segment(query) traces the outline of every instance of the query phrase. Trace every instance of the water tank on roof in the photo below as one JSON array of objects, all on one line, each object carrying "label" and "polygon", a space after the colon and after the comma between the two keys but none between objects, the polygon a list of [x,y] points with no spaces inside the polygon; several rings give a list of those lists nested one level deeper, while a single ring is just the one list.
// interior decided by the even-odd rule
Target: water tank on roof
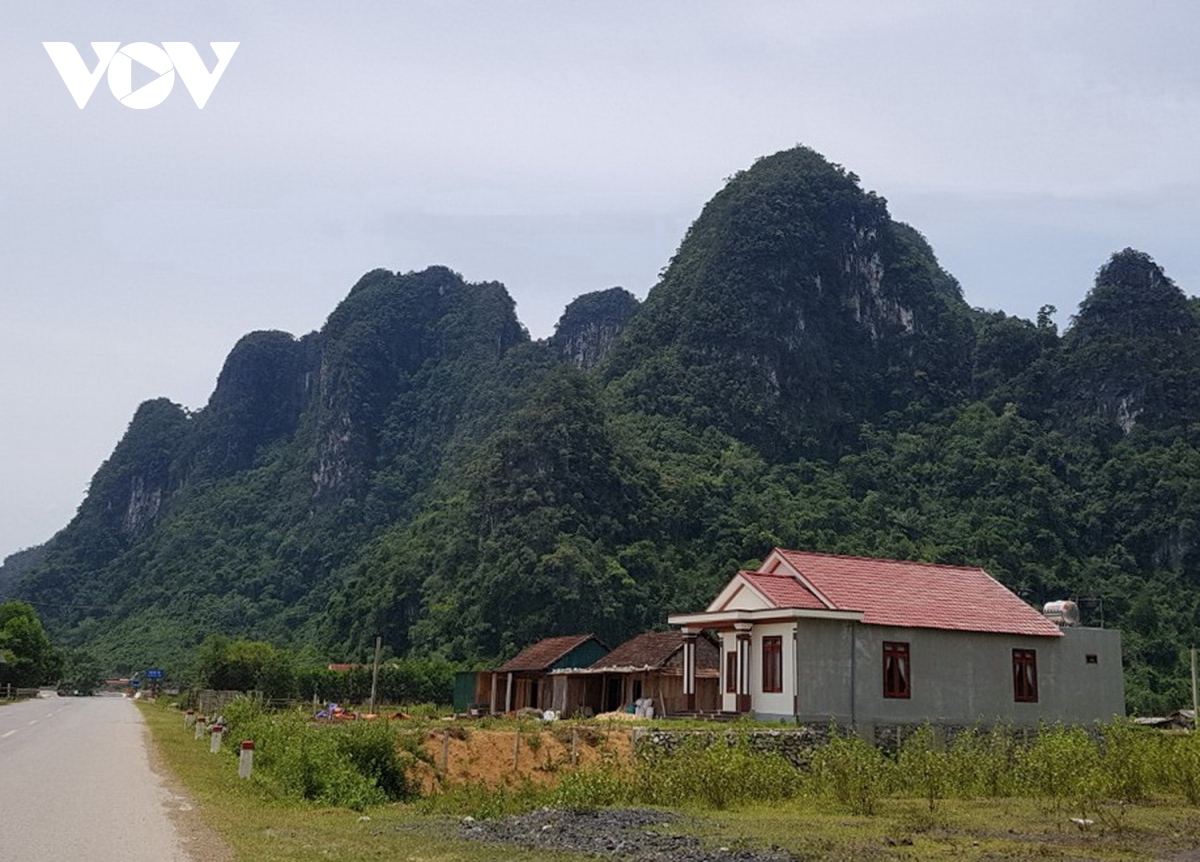
[{"label": "water tank on roof", "polygon": [[1077,626],[1080,622],[1080,610],[1076,602],[1068,600],[1046,602],[1043,609],[1044,616],[1061,626]]}]

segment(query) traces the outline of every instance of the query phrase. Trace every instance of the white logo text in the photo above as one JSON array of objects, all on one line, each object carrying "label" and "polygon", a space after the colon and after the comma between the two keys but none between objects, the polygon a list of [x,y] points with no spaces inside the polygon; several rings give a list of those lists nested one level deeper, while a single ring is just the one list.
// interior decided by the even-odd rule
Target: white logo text
[{"label": "white logo text", "polygon": [[[118,42],[90,42],[97,59],[95,67],[89,70],[78,49],[71,42],[42,42],[79,109],[84,108],[94,92],[102,75],[107,71],[108,84],[113,96],[125,106],[137,109],[153,108],[163,102],[172,90],[177,72],[198,108],[203,109],[240,42],[209,42],[210,46],[218,61],[210,73],[194,46],[187,42],[163,42],[161,46],[146,42],[134,42],[123,46]],[[136,62],[158,76],[134,90],[133,85],[133,66]]]}]

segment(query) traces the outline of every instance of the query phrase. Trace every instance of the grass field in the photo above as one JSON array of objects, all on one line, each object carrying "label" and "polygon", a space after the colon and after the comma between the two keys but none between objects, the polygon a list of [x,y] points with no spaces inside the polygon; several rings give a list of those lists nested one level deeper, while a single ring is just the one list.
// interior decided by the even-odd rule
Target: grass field
[{"label": "grass field", "polygon": [[[873,860],[1163,859],[1200,862],[1200,809],[1184,804],[1182,798],[1149,798],[1136,805],[1094,801],[1087,810],[1075,810],[1072,800],[1010,797],[994,799],[939,799],[934,806],[926,798],[880,798],[870,816],[850,814],[850,808],[828,797],[802,793],[794,798],[721,810],[689,810],[684,828],[719,847],[783,847],[800,859]],[[206,744],[184,729],[179,712],[147,704],[142,708],[163,767],[182,784],[208,828],[233,852],[233,859],[260,862],[291,860],[471,860],[477,862],[520,859],[536,862],[585,858],[457,839],[460,814],[486,814],[550,802],[544,791],[508,791],[505,805],[494,804],[496,791],[481,788],[440,800],[370,807],[360,812],[279,798],[263,783],[239,780],[232,757],[211,755]],[[1071,817],[1093,821],[1080,827]],[[205,858],[220,858],[215,847]]]}]

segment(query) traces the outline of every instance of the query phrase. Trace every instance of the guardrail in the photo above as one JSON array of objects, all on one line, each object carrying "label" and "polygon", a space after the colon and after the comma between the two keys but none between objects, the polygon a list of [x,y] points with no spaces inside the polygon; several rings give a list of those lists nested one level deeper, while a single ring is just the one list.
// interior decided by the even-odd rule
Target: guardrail
[{"label": "guardrail", "polygon": [[0,700],[12,700],[36,698],[40,690],[37,688],[20,688],[14,687],[10,684],[6,684],[0,687]]}]

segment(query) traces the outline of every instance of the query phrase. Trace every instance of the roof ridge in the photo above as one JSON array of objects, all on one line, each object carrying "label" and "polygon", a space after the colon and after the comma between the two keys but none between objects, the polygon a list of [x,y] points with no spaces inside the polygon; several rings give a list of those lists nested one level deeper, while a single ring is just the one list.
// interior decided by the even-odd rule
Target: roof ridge
[{"label": "roof ridge", "polygon": [[[793,554],[808,556],[816,556],[836,559],[855,560],[878,563],[913,564],[947,569],[981,571],[987,573],[984,567],[976,565],[961,565],[931,562],[922,560],[905,560],[893,558],[860,556],[862,555],[840,554],[828,552],[806,551],[782,548],[774,548],[784,555]],[[777,574],[777,572],[753,572],[757,574]]]}]

